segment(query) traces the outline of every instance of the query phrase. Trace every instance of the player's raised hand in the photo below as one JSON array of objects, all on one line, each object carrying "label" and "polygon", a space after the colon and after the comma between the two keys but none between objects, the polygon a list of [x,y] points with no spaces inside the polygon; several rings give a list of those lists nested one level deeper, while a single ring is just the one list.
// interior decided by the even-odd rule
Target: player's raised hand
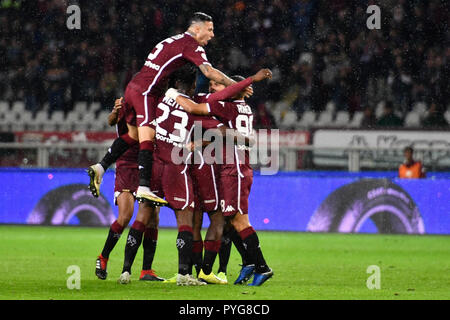
[{"label": "player's raised hand", "polygon": [[265,79],[271,79],[272,77],[272,73],[270,69],[266,69],[266,68],[258,71],[255,75],[254,75],[250,77],[254,80],[252,81],[255,82],[261,81]]},{"label": "player's raised hand", "polygon": [[122,108],[123,101],[123,97],[116,99],[115,102],[113,110],[113,112],[118,113],[120,108]]}]

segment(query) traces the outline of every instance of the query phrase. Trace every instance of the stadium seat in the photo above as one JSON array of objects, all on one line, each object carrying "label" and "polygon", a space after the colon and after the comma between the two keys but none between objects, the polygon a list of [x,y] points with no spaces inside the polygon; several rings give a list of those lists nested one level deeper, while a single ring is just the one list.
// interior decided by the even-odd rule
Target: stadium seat
[{"label": "stadium seat", "polygon": [[424,118],[426,114],[427,110],[427,105],[423,102],[417,102],[413,104],[413,106],[412,111],[416,112],[419,116],[420,118]]},{"label": "stadium seat", "polygon": [[289,110],[290,108],[290,106],[284,101],[278,101],[280,102],[267,104],[268,109],[272,114],[273,115],[276,122],[277,126],[280,126],[280,122],[281,124],[283,110]]},{"label": "stadium seat", "polygon": [[444,118],[446,119],[448,124],[450,125],[450,109],[448,109],[444,114]]},{"label": "stadium seat", "polygon": [[56,125],[59,125],[60,123],[64,122],[64,112],[62,111],[55,111],[51,114],[50,121],[50,122]]},{"label": "stadium seat", "polygon": [[94,113],[100,110],[101,106],[101,103],[99,102],[92,102],[89,107],[89,111]]},{"label": "stadium seat", "polygon": [[87,102],[83,101],[77,101],[79,102],[75,102],[74,105],[73,111],[74,111],[80,114],[86,113],[88,109],[88,105]]},{"label": "stadium seat", "polygon": [[15,114],[8,112],[0,112],[0,126],[2,131],[10,131],[11,129],[12,124],[15,122],[15,117],[14,119]]},{"label": "stadium seat", "polygon": [[315,112],[311,111],[308,111],[304,112],[300,121],[298,124],[299,126],[304,127],[309,127],[314,124],[316,117],[316,116]]},{"label": "stadium seat", "polygon": [[356,112],[355,112],[351,120],[348,125],[349,128],[359,128],[361,125],[362,121],[364,117],[364,113],[362,111],[358,111]]},{"label": "stadium seat", "polygon": [[318,121],[313,125],[315,126],[322,127],[331,125],[333,121],[333,115],[331,112],[325,111],[323,113],[322,111],[319,115]]},{"label": "stadium seat", "polygon": [[48,116],[48,112],[43,110],[37,112],[33,121],[37,126],[37,130],[43,130],[44,126],[49,122]]},{"label": "stadium seat", "polygon": [[328,113],[334,114],[336,109],[336,106],[334,102],[333,101],[329,101],[326,105],[325,110],[325,112],[330,112]]},{"label": "stadium seat", "polygon": [[17,113],[16,123],[20,123],[26,125],[27,125],[32,122],[33,122],[33,114],[32,112],[27,110],[23,110],[21,113]]},{"label": "stadium seat", "polygon": [[381,117],[384,111],[385,102],[384,101],[380,101],[377,105],[375,111],[375,116],[378,120]]},{"label": "stadium seat", "polygon": [[19,114],[25,111],[25,103],[22,101],[17,101],[13,102],[11,111],[16,113]]},{"label": "stadium seat", "polygon": [[280,122],[279,127],[283,129],[289,129],[294,127],[297,123],[297,115],[295,111],[291,110],[290,110],[286,112]]},{"label": "stadium seat", "polygon": [[7,113],[5,112],[9,111],[9,103],[6,101],[0,101],[0,114],[3,113]]},{"label": "stadium seat", "polygon": [[73,130],[76,131],[80,131],[82,132],[89,131],[89,124],[84,122],[78,122],[73,125]]},{"label": "stadium seat", "polygon": [[336,117],[335,122],[334,120],[333,126],[339,127],[343,127],[348,126],[350,119],[349,113],[346,111],[338,111]]},{"label": "stadium seat", "polygon": [[404,122],[405,127],[412,128],[416,128],[421,126],[421,117],[419,113],[415,111],[410,111],[406,116]]},{"label": "stadium seat", "polygon": [[96,121],[99,122],[103,123],[107,123],[108,115],[111,113],[105,110],[100,112],[97,115]]},{"label": "stadium seat", "polygon": [[[92,123],[90,127],[90,131],[96,132],[100,132],[105,131],[105,123],[101,121],[96,121]],[[114,126],[113,127],[114,129]]]}]

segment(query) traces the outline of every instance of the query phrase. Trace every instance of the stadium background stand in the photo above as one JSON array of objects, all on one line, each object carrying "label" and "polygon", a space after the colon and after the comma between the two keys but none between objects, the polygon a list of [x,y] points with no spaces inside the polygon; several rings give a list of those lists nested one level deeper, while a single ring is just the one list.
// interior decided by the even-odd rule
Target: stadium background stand
[{"label": "stadium background stand", "polygon": [[216,38],[206,47],[209,59],[215,66],[229,74],[251,74],[263,66],[271,68],[275,76],[269,82],[259,85],[251,102],[255,110],[255,127],[291,129],[322,127],[372,128],[384,123],[386,101],[392,101],[394,115],[402,121],[397,126],[411,128],[448,127],[450,120],[449,87],[450,69],[449,6],[447,1],[384,1],[380,3],[382,15],[382,30],[369,30],[366,26],[368,0],[350,1],[341,0],[319,1],[304,0],[246,1],[227,0],[209,1],[176,0],[138,1],[115,0],[73,1],[80,5],[82,14],[81,30],[68,30],[66,26],[66,1],[16,1],[0,1],[0,131],[35,130],[82,130],[99,131],[110,130],[103,119],[134,73],[138,71],[152,47],[166,37],[184,31],[193,7],[214,16]]}]

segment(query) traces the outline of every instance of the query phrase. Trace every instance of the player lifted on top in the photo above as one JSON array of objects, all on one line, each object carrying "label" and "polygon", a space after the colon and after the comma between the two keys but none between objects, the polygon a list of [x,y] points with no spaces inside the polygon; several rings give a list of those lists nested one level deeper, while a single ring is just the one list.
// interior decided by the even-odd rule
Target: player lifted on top
[{"label": "player lifted on top", "polygon": [[168,203],[154,194],[149,190],[152,167],[152,156],[154,145],[155,130],[150,126],[155,121],[155,110],[159,97],[164,96],[170,74],[187,63],[192,63],[198,66],[206,77],[228,86],[235,82],[218,70],[212,67],[207,58],[203,47],[214,37],[212,17],[198,11],[192,16],[188,29],[185,33],[176,35],[166,39],[157,44],[148,56],[144,65],[127,86],[125,93],[125,104],[129,105],[135,114],[135,123],[128,122],[129,128],[128,133],[122,135],[115,140],[102,160],[88,169],[90,179],[89,188],[94,196],[98,198],[101,181],[104,173],[110,165],[114,163],[128,148],[139,142],[139,154],[138,158],[139,170],[139,185],[136,198],[141,201],[145,200],[152,202],[156,205],[164,205]]},{"label": "player lifted on top", "polygon": [[[256,232],[250,224],[248,216],[248,200],[253,178],[253,173],[249,161],[249,149],[244,146],[240,146],[244,153],[238,151],[238,147],[236,146],[232,155],[227,155],[224,151],[224,160],[221,166],[219,187],[221,200],[221,208],[224,215],[231,218],[231,223],[239,234],[246,249],[246,260],[248,264],[243,266],[235,284],[241,284],[247,281],[253,276],[253,282],[249,285],[256,286],[260,285],[273,276],[273,271],[268,266],[264,258],[259,244],[259,240]],[[212,115],[216,117],[231,128],[238,130],[243,136],[250,136],[252,133],[252,126],[253,116],[251,108],[246,103],[244,99],[245,94],[244,91],[237,95],[232,102],[213,101],[213,102],[198,104],[186,97],[181,95],[174,89],[169,89],[165,95],[173,99],[187,111],[194,114],[201,115]],[[249,78],[244,80],[249,86],[253,79]],[[227,161],[230,157],[233,158],[233,163]],[[270,76],[270,71],[267,69],[268,76]]]}]

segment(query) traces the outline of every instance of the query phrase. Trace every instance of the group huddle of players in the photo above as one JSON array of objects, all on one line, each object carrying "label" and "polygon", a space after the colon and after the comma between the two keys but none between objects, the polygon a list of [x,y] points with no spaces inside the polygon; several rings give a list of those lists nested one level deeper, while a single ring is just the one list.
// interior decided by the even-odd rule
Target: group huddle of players
[{"label": "group huddle of players", "polygon": [[[107,279],[107,264],[110,254],[133,215],[135,198],[139,203],[139,208],[134,222],[130,228],[125,249],[123,269],[118,281],[123,284],[129,283],[131,278],[131,268],[141,242],[143,249],[143,263],[140,280],[175,282],[180,285],[228,284],[226,273],[232,242],[242,257],[242,268],[234,284],[243,284],[253,280],[249,285],[260,286],[274,274],[268,266],[261,251],[257,234],[250,224],[248,216],[248,199],[254,175],[249,162],[249,150],[253,142],[252,111],[244,100],[254,92],[250,84],[272,77],[271,70],[263,69],[247,79],[239,76],[229,77],[211,66],[203,48],[214,35],[212,17],[198,11],[193,16],[186,32],[166,39],[157,44],[148,56],[143,67],[128,84],[123,98],[117,99],[114,107],[108,118],[108,124],[117,126],[118,137],[100,162],[89,167],[87,171],[90,177],[89,188],[95,197],[99,197],[102,178],[109,166],[116,162],[115,201],[119,208],[119,216],[112,224],[103,249],[96,262],[96,276],[101,279]],[[159,207],[166,205],[175,212],[178,230],[176,245],[178,252],[178,272],[172,279],[162,279],[151,269],[158,237]],[[204,152],[212,141],[194,140],[194,128],[226,138],[221,140],[221,152],[216,152],[214,161],[205,161]],[[195,94],[198,69],[209,79],[209,93]],[[209,214],[210,223],[203,241],[200,233],[204,211]],[[211,269],[219,254],[219,269],[216,276]],[[192,276],[194,266],[198,277]]]}]

